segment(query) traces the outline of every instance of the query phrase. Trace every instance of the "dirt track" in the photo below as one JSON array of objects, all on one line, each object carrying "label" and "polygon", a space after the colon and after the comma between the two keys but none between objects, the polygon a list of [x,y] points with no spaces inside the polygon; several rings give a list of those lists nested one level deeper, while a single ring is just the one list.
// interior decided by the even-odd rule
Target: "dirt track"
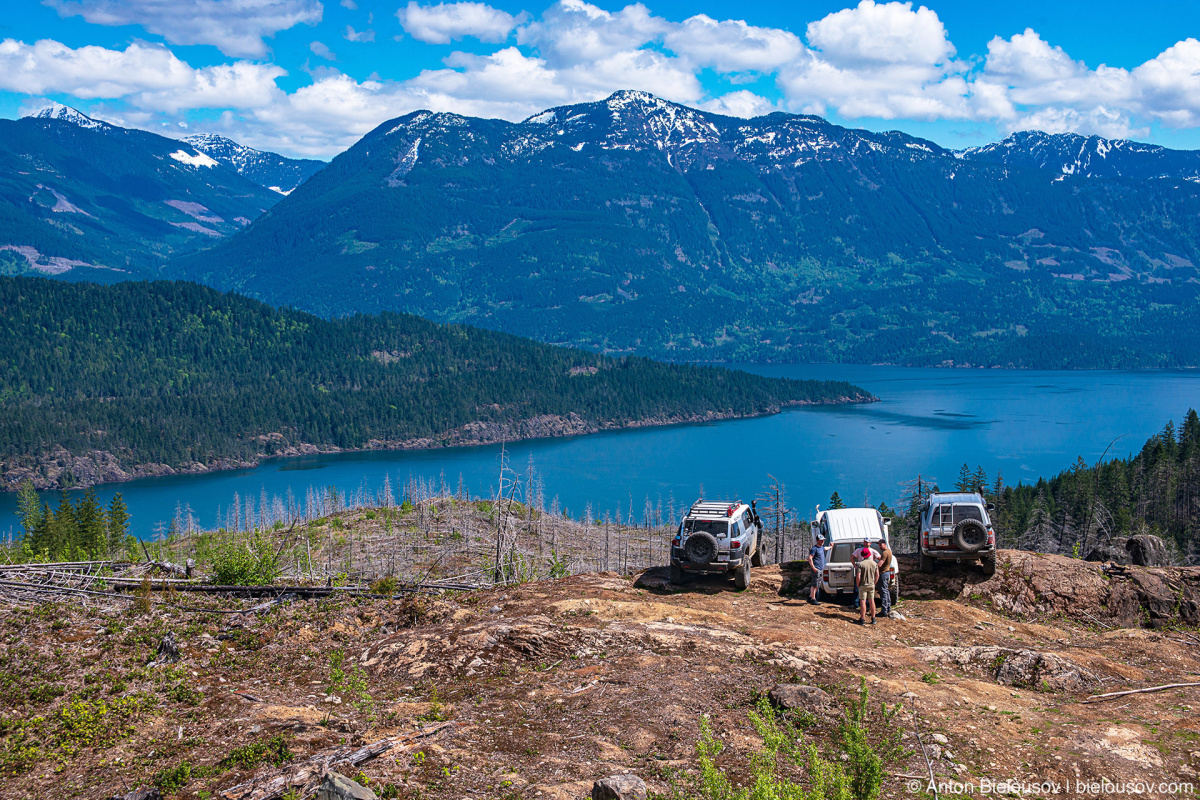
[{"label": "dirt track", "polygon": [[[754,699],[778,683],[815,684],[844,699],[866,678],[873,701],[913,703],[939,780],[1200,782],[1200,688],[1181,689],[1081,704],[1089,694],[1200,679],[1193,629],[1104,628],[1054,616],[1053,592],[1027,609],[1041,621],[1022,621],[991,608],[1014,582],[1028,587],[1021,569],[1063,571],[1081,563],[1025,562],[1025,554],[1009,554],[1006,577],[987,583],[975,569],[953,568],[929,579],[905,572],[899,610],[906,620],[882,620],[872,628],[853,625],[854,610],[833,604],[813,608],[798,597],[781,596],[796,576],[776,567],[757,569],[749,592],[733,592],[732,583],[712,578],[680,590],[640,588],[632,579],[601,572],[510,589],[414,603],[325,601],[293,604],[262,617],[194,614],[160,608],[89,616],[75,607],[12,612],[4,622],[9,719],[48,719],[44,739],[61,742],[62,707],[81,691],[91,700],[156,697],[157,705],[142,710],[106,744],[14,762],[12,724],[7,728],[4,797],[105,797],[187,762],[196,773],[175,796],[194,798],[266,773],[269,766],[219,766],[235,747],[281,735],[295,757],[431,727],[441,718],[453,723],[410,747],[364,763],[362,772],[377,790],[390,784],[397,797],[585,798],[595,778],[634,771],[663,793],[673,771],[692,768],[700,714],[707,714],[728,746],[722,761],[736,774],[759,744],[746,715]],[[916,796],[903,776],[927,773],[925,759],[917,753],[888,766],[884,797]],[[170,628],[181,638],[185,661],[174,667],[145,668],[160,634]],[[31,688],[62,676],[68,695],[47,700]],[[334,649],[346,656],[340,667],[349,678],[331,688]],[[907,748],[918,750],[907,710],[897,720],[904,720]],[[1166,571],[1164,579],[1178,586],[1191,580],[1187,571]],[[640,581],[642,586],[662,586],[654,572]],[[824,742],[829,724],[811,732]]]}]

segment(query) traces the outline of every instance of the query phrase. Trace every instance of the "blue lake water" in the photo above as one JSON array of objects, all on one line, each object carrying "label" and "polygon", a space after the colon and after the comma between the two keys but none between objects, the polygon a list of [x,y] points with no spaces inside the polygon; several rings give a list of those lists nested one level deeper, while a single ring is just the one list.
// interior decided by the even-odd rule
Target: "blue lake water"
[{"label": "blue lake water", "polygon": [[[597,515],[632,508],[639,520],[646,500],[685,503],[699,496],[753,498],[774,476],[786,485],[789,503],[806,516],[836,490],[848,504],[895,502],[902,493],[901,484],[921,474],[945,487],[954,483],[962,463],[984,467],[991,480],[999,470],[1007,483],[1032,482],[1070,467],[1079,455],[1093,463],[1118,436],[1109,456],[1134,453],[1169,419],[1179,422],[1189,407],[1200,406],[1200,372],[946,370],[844,365],[745,366],[765,375],[846,380],[864,387],[882,399],[873,404],[792,409],[770,417],[513,443],[507,447],[513,468],[524,475],[530,460],[542,479],[547,506],[554,497],[575,517],[590,503]],[[216,526],[218,509],[228,509],[234,496],[293,496],[302,504],[309,487],[335,486],[343,493],[375,493],[387,475],[396,490],[416,476],[457,487],[460,477],[472,496],[488,496],[496,483],[500,446],[421,451],[354,453],[266,461],[255,469],[144,480],[98,487],[97,493],[105,503],[119,490],[130,508],[134,533],[147,537],[182,505],[192,508],[201,526]],[[0,536],[16,525],[15,494],[0,494]]]}]

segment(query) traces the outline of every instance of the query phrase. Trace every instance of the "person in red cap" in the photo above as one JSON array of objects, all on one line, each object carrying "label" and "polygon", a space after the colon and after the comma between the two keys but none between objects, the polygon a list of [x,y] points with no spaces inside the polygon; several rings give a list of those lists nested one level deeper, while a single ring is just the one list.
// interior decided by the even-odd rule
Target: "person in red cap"
[{"label": "person in red cap", "polygon": [[860,617],[859,624],[866,625],[866,612],[869,604],[870,610],[870,624],[876,624],[875,586],[879,577],[879,569],[870,547],[864,547],[859,554],[860,558],[856,567],[856,586],[859,592],[860,602],[859,607]]}]

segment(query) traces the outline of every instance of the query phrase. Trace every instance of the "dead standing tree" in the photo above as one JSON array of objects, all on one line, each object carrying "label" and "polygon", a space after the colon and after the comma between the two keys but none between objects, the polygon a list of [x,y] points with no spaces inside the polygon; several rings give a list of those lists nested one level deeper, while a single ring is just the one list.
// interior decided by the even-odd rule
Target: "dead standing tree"
[{"label": "dead standing tree", "polygon": [[786,493],[786,487],[772,475],[768,474],[771,482],[760,496],[764,501],[764,508],[760,516],[773,531],[773,563],[781,563],[785,560],[786,552],[785,543],[786,519],[791,510],[787,508]]},{"label": "dead standing tree", "polygon": [[493,508],[496,526],[493,583],[498,584],[504,582],[506,561],[511,573],[517,544],[515,525],[510,532],[511,506],[519,485],[518,475],[510,466],[506,447],[502,444],[498,482]]}]

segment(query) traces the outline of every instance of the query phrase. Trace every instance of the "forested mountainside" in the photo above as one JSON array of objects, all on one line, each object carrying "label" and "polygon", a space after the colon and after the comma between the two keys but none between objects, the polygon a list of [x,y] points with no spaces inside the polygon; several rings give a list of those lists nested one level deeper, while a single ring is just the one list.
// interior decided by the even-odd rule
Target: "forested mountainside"
[{"label": "forested mountainside", "polygon": [[395,309],[608,352],[634,352],[668,358],[1063,367],[1173,366],[1199,364],[1200,160],[1197,154],[1092,137],[1017,135],[990,147],[955,152],[904,134],[849,130],[815,117],[774,114],[745,121],[690,109],[638,92],[619,92],[605,101],[552,109],[517,124],[420,111],[382,124],[241,233],[205,252],[174,261],[178,275],[330,316]]},{"label": "forested mountainside", "polygon": [[590,432],[604,428],[764,414],[795,404],[870,400],[868,392],[846,383],[773,379],[712,367],[666,365],[639,357],[611,358],[464,326],[446,326],[405,314],[359,315],[332,321],[183,282],[128,282],[108,286],[33,278],[0,277],[0,479],[9,490],[28,477],[39,486],[70,485],[249,462],[268,455],[319,449],[427,447]]},{"label": "forested mountainside", "polygon": [[[102,281],[157,275],[162,265],[173,255],[198,249],[243,228],[283,195],[239,173],[239,169],[193,145],[140,130],[126,129],[90,118],[60,104],[19,120],[0,120],[0,274],[39,273]],[[312,163],[283,160],[310,174]]]},{"label": "forested mountainside", "polygon": [[[990,479],[984,468],[964,465],[952,488],[967,491],[984,484],[988,499],[997,505],[991,516],[997,532],[999,546],[1086,558],[1093,550],[1119,543],[1128,536],[1146,533],[1164,537],[1178,560],[1188,564],[1200,564],[1200,416],[1190,408],[1179,425],[1170,421],[1133,456],[1087,464],[1081,456],[1071,468],[1031,485],[1008,486],[1000,473]],[[914,537],[920,497],[938,488],[927,482],[920,488],[914,480],[895,528],[901,539]]]}]

